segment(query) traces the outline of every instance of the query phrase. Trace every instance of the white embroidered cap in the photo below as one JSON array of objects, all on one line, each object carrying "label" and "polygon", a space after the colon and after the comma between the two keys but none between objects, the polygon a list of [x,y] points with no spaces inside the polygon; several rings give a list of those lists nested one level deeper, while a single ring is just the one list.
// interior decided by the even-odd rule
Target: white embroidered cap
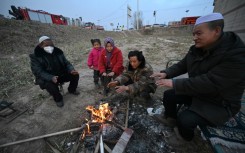
[{"label": "white embroidered cap", "polygon": [[39,38],[39,43],[43,42],[44,40],[51,39],[47,36],[43,36]]},{"label": "white embroidered cap", "polygon": [[195,26],[202,23],[213,21],[217,20],[224,19],[223,15],[220,13],[213,13],[203,16],[199,17],[196,21]]}]

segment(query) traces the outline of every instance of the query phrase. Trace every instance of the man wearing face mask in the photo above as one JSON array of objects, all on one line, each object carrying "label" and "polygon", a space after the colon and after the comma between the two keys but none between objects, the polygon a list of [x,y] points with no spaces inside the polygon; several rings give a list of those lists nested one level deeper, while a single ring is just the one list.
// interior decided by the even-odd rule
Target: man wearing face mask
[{"label": "man wearing face mask", "polygon": [[79,74],[74,68],[72,65],[65,57],[62,50],[54,46],[53,42],[50,38],[46,36],[43,36],[39,38],[39,43],[36,47],[33,54],[30,54],[31,64],[31,69],[36,78],[36,84],[40,86],[41,89],[46,89],[53,97],[58,107],[62,107],[64,105],[63,101],[63,97],[59,91],[58,85],[63,83],[66,82],[70,82],[68,89],[69,93],[76,95],[80,94],[79,93],[76,89],[78,84],[79,78]]}]

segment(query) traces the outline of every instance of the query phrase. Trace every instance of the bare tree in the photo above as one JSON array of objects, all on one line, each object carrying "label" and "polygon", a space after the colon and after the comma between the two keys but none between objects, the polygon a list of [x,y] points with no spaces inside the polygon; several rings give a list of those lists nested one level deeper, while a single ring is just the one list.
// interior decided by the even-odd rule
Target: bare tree
[{"label": "bare tree", "polygon": [[[140,10],[138,18],[139,22],[139,29],[143,27],[143,14]],[[134,12],[134,18],[133,25],[136,30],[137,27],[137,12]]]}]

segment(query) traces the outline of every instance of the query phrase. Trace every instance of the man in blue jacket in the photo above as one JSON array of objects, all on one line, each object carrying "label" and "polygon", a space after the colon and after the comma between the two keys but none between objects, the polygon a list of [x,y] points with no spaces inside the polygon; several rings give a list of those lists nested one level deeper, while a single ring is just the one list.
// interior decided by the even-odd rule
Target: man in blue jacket
[{"label": "man in blue jacket", "polygon": [[36,78],[36,84],[38,84],[39,85],[41,89],[46,89],[53,97],[58,107],[63,107],[64,103],[63,102],[63,96],[60,94],[58,86],[60,84],[70,81],[70,83],[68,89],[69,93],[76,95],[80,94],[79,93],[76,89],[78,84],[79,78],[79,74],[74,68],[72,65],[65,57],[62,50],[54,46],[53,42],[50,38],[46,36],[43,36],[39,38],[39,43],[36,47],[33,54],[30,54],[31,64],[31,69]]},{"label": "man in blue jacket", "polygon": [[[152,77],[156,77],[160,79],[155,83],[159,86],[163,86],[173,88],[164,92],[163,102],[165,109],[164,116],[154,116],[162,123],[173,127],[177,125],[174,129],[181,137],[188,141],[192,140],[194,133],[194,129],[198,126],[215,126],[224,124],[228,119],[238,113],[241,107],[241,99],[245,86],[245,46],[241,39],[233,32],[223,32],[224,22],[222,14],[218,13],[213,13],[208,15],[198,18],[193,29],[193,38],[195,45],[191,46],[188,53],[186,55],[180,62],[159,73],[152,74]],[[182,104],[189,105],[189,109],[184,110],[177,115],[176,104]],[[175,79],[171,79],[184,73],[188,73],[189,78]]]}]

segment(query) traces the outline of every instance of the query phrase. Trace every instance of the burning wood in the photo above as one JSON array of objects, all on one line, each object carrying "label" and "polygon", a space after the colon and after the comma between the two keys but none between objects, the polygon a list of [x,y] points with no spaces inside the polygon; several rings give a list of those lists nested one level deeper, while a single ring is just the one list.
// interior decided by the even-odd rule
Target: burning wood
[{"label": "burning wood", "polygon": [[[106,150],[110,150],[110,148],[106,145],[101,145],[105,142],[107,142],[107,140],[111,141],[113,140],[116,144],[119,139],[123,131],[126,130],[125,126],[119,124],[124,122],[128,120],[122,119],[124,120],[119,123],[114,122],[116,121],[120,121],[121,117],[117,118],[117,114],[119,109],[116,107],[111,108],[108,103],[104,103],[100,105],[97,108],[93,106],[87,106],[86,108],[90,113],[90,118],[86,125],[86,127],[80,137],[80,140],[84,142],[86,147],[93,145],[94,149],[98,152],[98,144],[100,144],[100,150],[103,151],[105,146],[108,147]],[[97,143],[94,142],[98,141],[97,142]],[[103,136],[103,141],[102,139]]]},{"label": "burning wood", "polygon": [[95,109],[94,107],[89,105],[89,106],[86,107],[86,111],[87,110],[91,111],[92,115],[92,122],[97,122],[102,123],[106,121],[104,120],[111,120],[111,117],[113,114],[109,107],[109,104],[108,103],[104,103],[104,104],[99,105],[99,109]]}]

